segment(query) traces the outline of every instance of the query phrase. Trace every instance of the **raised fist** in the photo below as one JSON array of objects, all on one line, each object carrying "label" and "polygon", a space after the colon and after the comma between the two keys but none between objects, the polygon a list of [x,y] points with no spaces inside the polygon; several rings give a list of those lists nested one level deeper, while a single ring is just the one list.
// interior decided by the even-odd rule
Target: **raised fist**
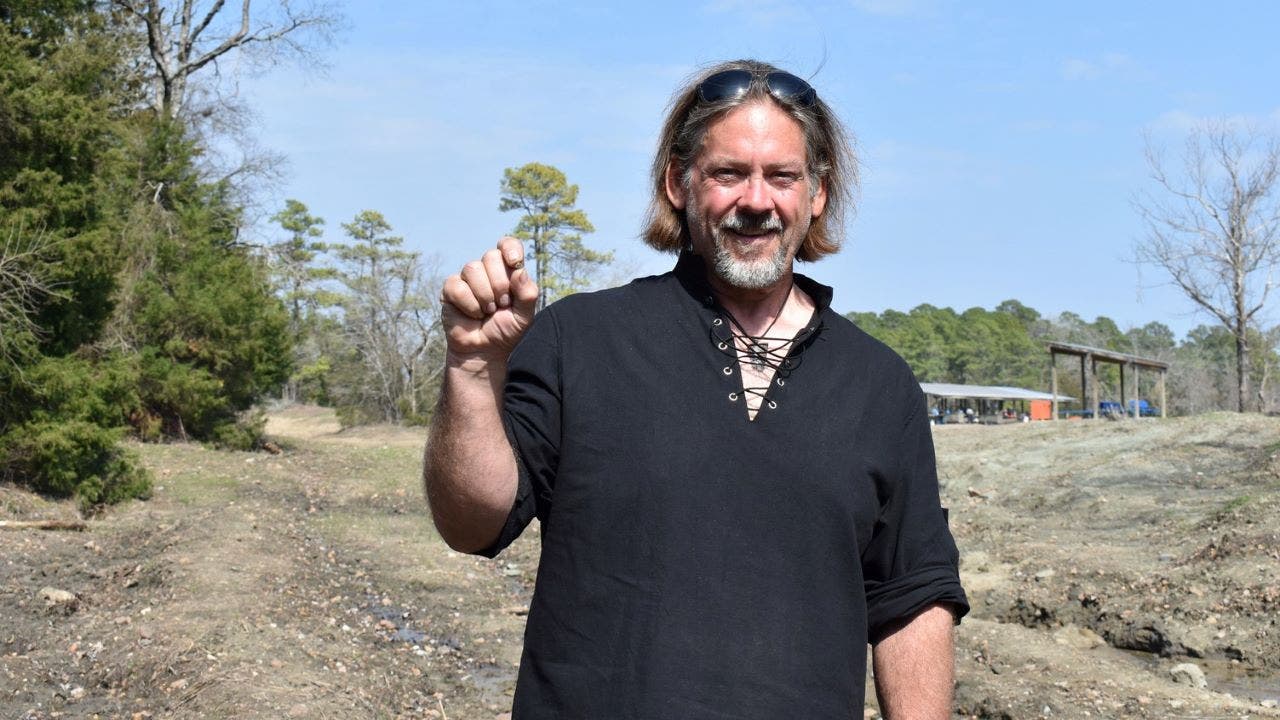
[{"label": "raised fist", "polygon": [[524,267],[524,245],[519,239],[504,237],[478,260],[467,263],[460,272],[447,278],[442,287],[442,316],[448,351],[454,360],[478,359],[504,362],[532,321],[538,292],[537,285]]}]

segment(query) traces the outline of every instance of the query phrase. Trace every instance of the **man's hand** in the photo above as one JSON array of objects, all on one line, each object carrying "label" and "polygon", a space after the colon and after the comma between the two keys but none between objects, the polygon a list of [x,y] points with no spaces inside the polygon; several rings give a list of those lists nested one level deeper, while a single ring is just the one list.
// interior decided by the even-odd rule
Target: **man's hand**
[{"label": "man's hand", "polygon": [[954,680],[953,637],[954,615],[948,606],[936,604],[925,609],[885,637],[873,647],[875,684],[882,714],[888,720],[945,720],[950,719]]},{"label": "man's hand", "polygon": [[446,279],[442,291],[442,318],[445,331],[449,366],[460,366],[474,360],[484,363],[504,363],[532,320],[539,289],[524,267],[524,250],[522,242],[515,238],[504,237],[479,260],[467,263],[459,273]]},{"label": "man's hand", "polygon": [[454,549],[472,553],[488,547],[498,536],[516,496],[518,480],[516,462],[501,421],[502,395],[509,355],[532,321],[538,288],[524,268],[523,244],[515,238],[505,237],[494,248],[445,281],[442,291],[442,317],[447,343],[446,365],[439,405],[433,419],[424,461],[424,483],[433,518],[441,536]]}]

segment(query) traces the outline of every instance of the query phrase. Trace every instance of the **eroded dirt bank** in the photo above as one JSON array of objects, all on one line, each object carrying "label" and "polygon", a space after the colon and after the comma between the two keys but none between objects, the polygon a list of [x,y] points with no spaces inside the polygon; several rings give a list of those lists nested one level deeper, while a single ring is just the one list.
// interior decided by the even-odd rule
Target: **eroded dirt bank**
[{"label": "eroded dirt bank", "polygon": [[[138,448],[158,479],[155,496],[91,519],[88,532],[2,531],[0,539],[0,717],[499,718],[507,711],[536,559],[536,527],[495,562],[451,553],[431,531],[417,482],[422,433],[388,427],[339,432],[330,415],[315,408],[293,408],[273,417],[270,429],[286,450],[283,455],[214,452],[189,444]],[[957,718],[1139,718],[1280,717],[1280,490],[1280,420],[1223,414],[1189,419],[940,428],[936,434],[944,496],[962,552],[962,569],[975,609],[957,633]],[[0,487],[0,519],[70,517],[73,509]]]},{"label": "eroded dirt bank", "polygon": [[958,711],[980,717],[1271,717],[1280,694],[1280,552],[1280,422],[1274,419],[1221,414],[1185,419],[941,428],[935,434],[944,494],[962,553],[962,569],[975,612],[958,635]]}]

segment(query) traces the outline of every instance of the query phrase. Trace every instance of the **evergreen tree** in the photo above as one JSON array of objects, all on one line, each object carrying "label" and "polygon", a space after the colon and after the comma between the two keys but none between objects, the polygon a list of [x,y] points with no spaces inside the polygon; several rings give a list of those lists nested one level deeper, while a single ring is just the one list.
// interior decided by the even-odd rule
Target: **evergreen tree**
[{"label": "evergreen tree", "polygon": [[285,238],[268,246],[267,251],[272,276],[276,291],[288,308],[290,334],[294,349],[294,371],[285,387],[285,399],[292,400],[326,401],[328,396],[326,382],[331,360],[323,350],[324,341],[318,336],[329,324],[321,311],[338,303],[338,295],[324,288],[324,283],[336,278],[335,270],[318,262],[332,248],[319,239],[323,234],[323,219],[310,214],[306,205],[294,199],[288,199],[285,207],[271,219],[288,233]]},{"label": "evergreen tree", "polygon": [[334,360],[332,391],[343,423],[422,421],[443,362],[438,362],[442,339],[439,324],[439,289],[430,273],[425,273],[420,255],[403,249],[403,238],[392,234],[392,226],[376,211],[364,210],[342,227],[353,243],[333,247],[341,266],[337,277],[346,290],[342,298],[343,351]]},{"label": "evergreen tree", "polygon": [[73,494],[89,505],[146,493],[147,479],[116,441],[128,430],[150,439],[170,435],[246,447],[257,441],[258,425],[242,421],[245,410],[288,376],[289,338],[286,311],[272,294],[264,266],[237,240],[242,221],[227,184],[202,181],[194,163],[206,151],[181,122],[159,118],[145,108],[131,68],[137,45],[96,2],[48,2],[0,2],[0,233],[8,257],[24,257],[17,279],[35,280],[1,329],[11,362],[0,365],[0,478],[58,494]]},{"label": "evergreen tree", "polygon": [[612,261],[612,253],[592,251],[583,244],[581,234],[595,231],[584,211],[576,208],[578,185],[569,184],[564,173],[555,167],[538,163],[530,163],[518,168],[506,168],[501,182],[499,210],[504,212],[518,210],[523,213],[513,232],[514,236],[530,243],[534,265],[534,275],[540,290],[537,309],[541,309],[557,298],[588,288],[593,271]]}]

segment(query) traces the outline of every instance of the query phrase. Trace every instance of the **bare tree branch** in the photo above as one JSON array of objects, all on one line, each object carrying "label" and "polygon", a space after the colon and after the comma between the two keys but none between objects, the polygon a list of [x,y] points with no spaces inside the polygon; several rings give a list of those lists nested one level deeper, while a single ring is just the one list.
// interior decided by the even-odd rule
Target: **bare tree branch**
[{"label": "bare tree branch", "polygon": [[1136,197],[1134,205],[1147,226],[1147,235],[1134,247],[1137,261],[1161,267],[1188,299],[1221,322],[1236,340],[1237,408],[1244,412],[1248,395],[1248,331],[1270,295],[1270,273],[1280,262],[1280,144],[1274,136],[1260,134],[1256,129],[1233,126],[1225,122],[1207,122],[1195,128],[1187,138],[1180,177],[1169,175],[1161,153],[1147,140],[1145,154],[1154,183],[1171,202],[1159,200],[1147,191]]},{"label": "bare tree branch", "polygon": [[176,118],[188,112],[189,78],[220,58],[251,45],[281,46],[285,54],[307,59],[309,46],[326,43],[341,18],[325,5],[313,4],[299,11],[283,0],[272,2],[259,0],[258,7],[276,8],[283,17],[277,20],[254,12],[253,0],[240,0],[238,19],[224,22],[226,0],[215,0],[205,11],[199,11],[199,0],[180,0],[174,8],[174,0],[110,0],[113,4],[141,22],[146,32],[153,93],[150,105],[163,117]]},{"label": "bare tree branch", "polygon": [[10,228],[0,244],[0,363],[16,365],[25,343],[39,338],[44,333],[32,318],[43,300],[60,295],[49,279],[51,267],[47,256],[55,243],[42,233],[27,234],[20,228]]}]

